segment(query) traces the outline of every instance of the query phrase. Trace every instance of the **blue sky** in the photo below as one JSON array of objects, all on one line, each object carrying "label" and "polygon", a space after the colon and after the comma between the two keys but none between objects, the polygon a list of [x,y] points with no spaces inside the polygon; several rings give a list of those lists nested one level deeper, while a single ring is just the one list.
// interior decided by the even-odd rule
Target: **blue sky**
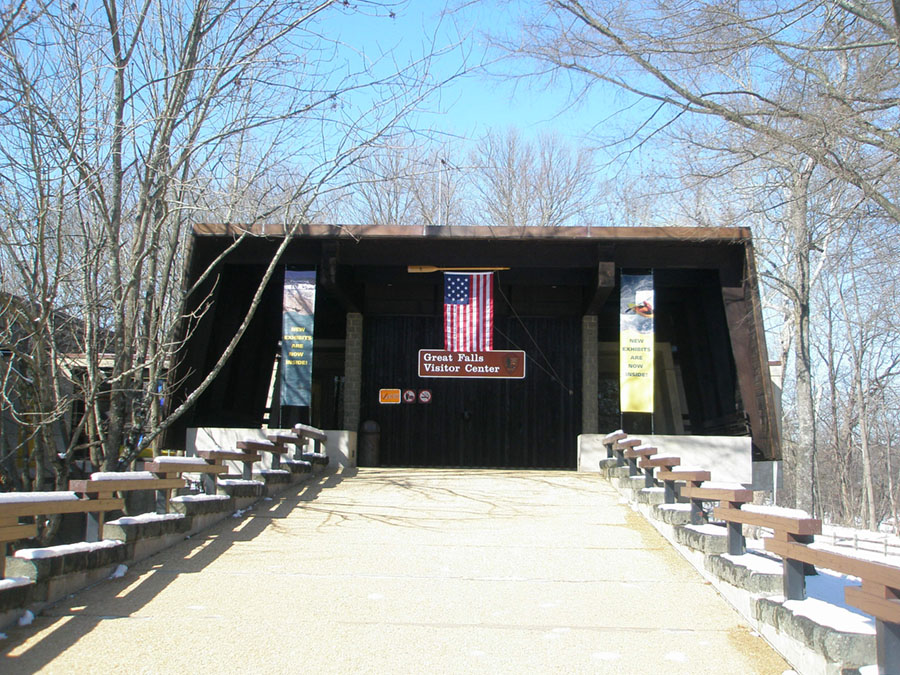
[{"label": "blue sky", "polygon": [[370,57],[392,50],[399,63],[417,58],[428,51],[433,37],[438,48],[460,42],[459,47],[441,57],[439,73],[449,75],[466,63],[473,68],[482,63],[487,64],[485,68],[459,78],[444,88],[429,104],[434,113],[420,117],[419,124],[432,130],[474,138],[493,128],[517,127],[527,135],[550,129],[574,140],[580,138],[611,112],[607,106],[581,104],[572,108],[569,89],[563,84],[554,86],[525,79],[500,76],[512,72],[514,65],[497,61],[497,55],[486,47],[482,31],[487,27],[512,33],[516,30],[509,4],[502,7],[493,2],[480,2],[468,5],[450,16],[440,17],[441,2],[421,0],[397,6],[394,18],[355,16],[341,26],[341,37],[348,43],[364,51]]}]

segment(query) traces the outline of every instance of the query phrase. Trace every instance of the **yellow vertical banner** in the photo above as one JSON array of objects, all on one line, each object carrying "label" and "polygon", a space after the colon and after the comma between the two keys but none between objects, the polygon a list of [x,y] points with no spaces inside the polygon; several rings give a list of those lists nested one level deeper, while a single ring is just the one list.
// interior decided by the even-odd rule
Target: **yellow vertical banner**
[{"label": "yellow vertical banner", "polygon": [[652,413],[654,400],[654,294],[653,275],[621,275],[620,295],[620,412],[631,412]]}]

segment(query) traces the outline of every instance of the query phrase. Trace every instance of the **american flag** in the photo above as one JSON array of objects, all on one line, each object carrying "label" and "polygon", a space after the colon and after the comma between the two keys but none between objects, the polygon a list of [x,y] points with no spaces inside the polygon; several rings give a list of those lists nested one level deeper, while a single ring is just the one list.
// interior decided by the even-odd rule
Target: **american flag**
[{"label": "american flag", "polygon": [[445,273],[444,316],[445,351],[490,351],[493,347],[493,272],[485,273]]}]

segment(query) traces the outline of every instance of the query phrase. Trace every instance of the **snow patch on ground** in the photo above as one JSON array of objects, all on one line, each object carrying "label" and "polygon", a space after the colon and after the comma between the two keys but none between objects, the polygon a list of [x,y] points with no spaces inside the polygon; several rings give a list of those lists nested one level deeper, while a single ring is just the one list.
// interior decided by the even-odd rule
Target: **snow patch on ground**
[{"label": "snow patch on ground", "polygon": [[27,626],[33,623],[35,616],[31,610],[26,610],[19,618],[17,622],[19,626]]},{"label": "snow patch on ground", "polygon": [[230,486],[253,485],[264,486],[264,482],[256,480],[234,479],[218,479],[218,485],[226,486]]}]

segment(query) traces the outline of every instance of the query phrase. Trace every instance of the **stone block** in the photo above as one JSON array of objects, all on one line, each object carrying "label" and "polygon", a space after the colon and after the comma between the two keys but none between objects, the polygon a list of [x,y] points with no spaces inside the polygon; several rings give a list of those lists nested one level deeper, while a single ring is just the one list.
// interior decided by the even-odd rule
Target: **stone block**
[{"label": "stone block", "polygon": [[661,521],[674,526],[681,526],[690,524],[690,508],[683,508],[690,505],[675,504],[667,505],[660,503],[653,510],[653,517]]},{"label": "stone block", "polygon": [[758,598],[754,608],[756,620],[774,627],[779,631],[804,644],[811,650],[822,655],[826,661],[835,664],[844,671],[876,663],[875,635],[871,634],[844,633],[818,623],[808,617],[794,614],[790,609],[784,606],[782,599]]},{"label": "stone block", "polygon": [[179,513],[172,513],[155,518],[125,517],[105,523],[104,534],[106,538],[129,542],[133,542],[138,539],[146,539],[160,537],[172,534],[178,534],[182,535],[189,531],[191,526],[190,519]]},{"label": "stone block", "polygon": [[235,506],[233,498],[228,495],[197,495],[187,496],[172,498],[171,505],[175,512],[184,514],[186,516],[193,517],[211,514],[224,513],[229,514],[235,512]]},{"label": "stone block", "polygon": [[722,534],[713,533],[709,526],[698,527],[686,526],[679,526],[674,529],[674,538],[677,543],[696,551],[711,555],[720,555],[727,552],[727,540],[725,528],[721,528]]},{"label": "stone block", "polygon": [[[31,603],[34,589],[34,582],[30,580],[26,581],[22,580],[5,579],[0,582],[0,614],[16,609],[24,607]],[[6,558],[8,563],[11,558]],[[0,622],[0,626],[5,625]]]},{"label": "stone block", "polygon": [[101,547],[93,545],[83,550],[78,550],[76,545],[65,545],[46,548],[48,557],[34,558],[7,557],[7,575],[11,577],[26,577],[34,581],[33,602],[53,602],[79,589],[108,577],[116,566],[128,560],[129,550],[124,542],[109,543]]},{"label": "stone block", "polygon": [[783,589],[782,574],[767,574],[736,563],[724,557],[717,555],[705,557],[705,569],[719,579],[731,585],[742,589],[754,594],[763,595],[777,595],[782,593]]}]

